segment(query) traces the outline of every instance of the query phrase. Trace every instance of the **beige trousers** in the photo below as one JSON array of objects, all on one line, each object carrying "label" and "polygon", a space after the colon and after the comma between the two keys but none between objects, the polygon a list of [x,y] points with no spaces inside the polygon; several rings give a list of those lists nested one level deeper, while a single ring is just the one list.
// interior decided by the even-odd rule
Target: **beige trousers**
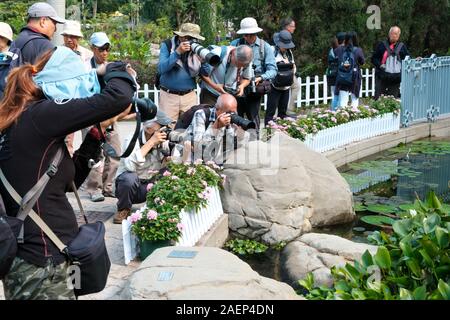
[{"label": "beige trousers", "polygon": [[160,100],[159,104],[160,110],[167,114],[169,117],[175,121],[177,121],[180,115],[189,110],[193,106],[197,105],[197,96],[194,90],[187,94],[182,96],[165,92],[166,91],[160,90]]}]

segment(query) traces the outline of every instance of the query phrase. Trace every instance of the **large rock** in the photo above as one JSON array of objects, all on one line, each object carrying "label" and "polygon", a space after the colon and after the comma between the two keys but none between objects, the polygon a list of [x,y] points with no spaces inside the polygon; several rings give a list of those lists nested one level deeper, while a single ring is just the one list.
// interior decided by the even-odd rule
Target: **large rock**
[{"label": "large rock", "polygon": [[[205,247],[166,247],[156,251],[146,259],[130,278],[121,295],[121,299],[161,299],[170,300],[175,299],[198,300],[261,300],[286,300],[292,300],[301,299],[289,285],[261,276],[250,268],[250,266],[231,253],[217,248]],[[166,257],[174,250],[196,251],[197,255],[193,259],[170,258]],[[173,277],[167,281],[157,280],[164,274],[173,271]]]},{"label": "large rock", "polygon": [[[300,141],[283,134],[277,133],[268,143],[260,141],[250,142],[246,148],[240,148],[230,155],[225,166],[225,172],[227,179],[225,190],[221,193],[224,211],[229,214],[229,225],[232,230],[241,234],[253,235],[273,243],[292,240],[302,234],[310,231],[311,227],[333,225],[352,221],[355,217],[352,206],[352,194],[348,185],[330,161],[320,154],[309,149]],[[254,232],[259,229],[268,230],[264,232]]]},{"label": "large rock", "polygon": [[281,269],[283,276],[293,287],[297,287],[298,281],[306,277],[309,272],[313,272],[316,286],[329,286],[333,283],[330,270],[334,266],[342,266],[355,260],[359,260],[367,249],[372,255],[377,252],[377,247],[372,245],[357,243],[332,235],[311,233],[303,235],[297,240],[290,243],[284,248],[281,258]]}]

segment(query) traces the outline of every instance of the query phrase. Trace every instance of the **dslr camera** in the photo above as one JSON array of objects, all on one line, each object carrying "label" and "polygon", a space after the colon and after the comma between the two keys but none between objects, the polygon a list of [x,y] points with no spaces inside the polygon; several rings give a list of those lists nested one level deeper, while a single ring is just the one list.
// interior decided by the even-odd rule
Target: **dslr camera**
[{"label": "dslr camera", "polygon": [[200,57],[209,64],[214,67],[221,63],[221,60],[219,55],[214,54],[209,50],[200,45],[197,41],[191,39],[190,43],[192,52],[193,52]]},{"label": "dslr camera", "polygon": [[250,129],[256,129],[256,124],[252,121],[245,119],[233,112],[227,112],[231,117],[231,123],[236,125],[240,127],[244,130],[246,131]]},{"label": "dslr camera", "polygon": [[141,116],[141,121],[143,122],[154,119],[156,116],[158,108],[157,107],[151,99],[147,98],[134,98],[133,101],[133,106],[131,109],[130,114],[134,114],[136,111],[136,107]]}]

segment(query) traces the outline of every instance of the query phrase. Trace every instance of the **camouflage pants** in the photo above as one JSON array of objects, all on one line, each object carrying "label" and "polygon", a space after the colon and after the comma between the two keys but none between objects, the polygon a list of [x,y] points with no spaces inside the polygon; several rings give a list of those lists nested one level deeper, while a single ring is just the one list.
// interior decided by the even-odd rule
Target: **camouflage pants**
[{"label": "camouflage pants", "polygon": [[75,295],[73,289],[69,289],[67,285],[68,272],[67,271],[69,264],[65,263],[55,266],[50,258],[45,267],[40,267],[29,263],[20,258],[16,257],[9,272],[5,277],[3,281],[6,300],[75,300]]}]

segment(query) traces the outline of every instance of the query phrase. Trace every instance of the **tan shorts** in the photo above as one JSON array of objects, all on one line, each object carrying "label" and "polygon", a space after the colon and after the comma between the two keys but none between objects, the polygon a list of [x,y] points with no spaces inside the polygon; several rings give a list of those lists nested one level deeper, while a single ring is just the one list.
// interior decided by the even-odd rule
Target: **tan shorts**
[{"label": "tan shorts", "polygon": [[193,106],[197,105],[197,96],[195,90],[183,96],[174,94],[168,93],[162,90],[161,89],[160,94],[159,104],[160,110],[167,114],[169,117],[175,121],[177,121],[180,115],[189,110]]}]

